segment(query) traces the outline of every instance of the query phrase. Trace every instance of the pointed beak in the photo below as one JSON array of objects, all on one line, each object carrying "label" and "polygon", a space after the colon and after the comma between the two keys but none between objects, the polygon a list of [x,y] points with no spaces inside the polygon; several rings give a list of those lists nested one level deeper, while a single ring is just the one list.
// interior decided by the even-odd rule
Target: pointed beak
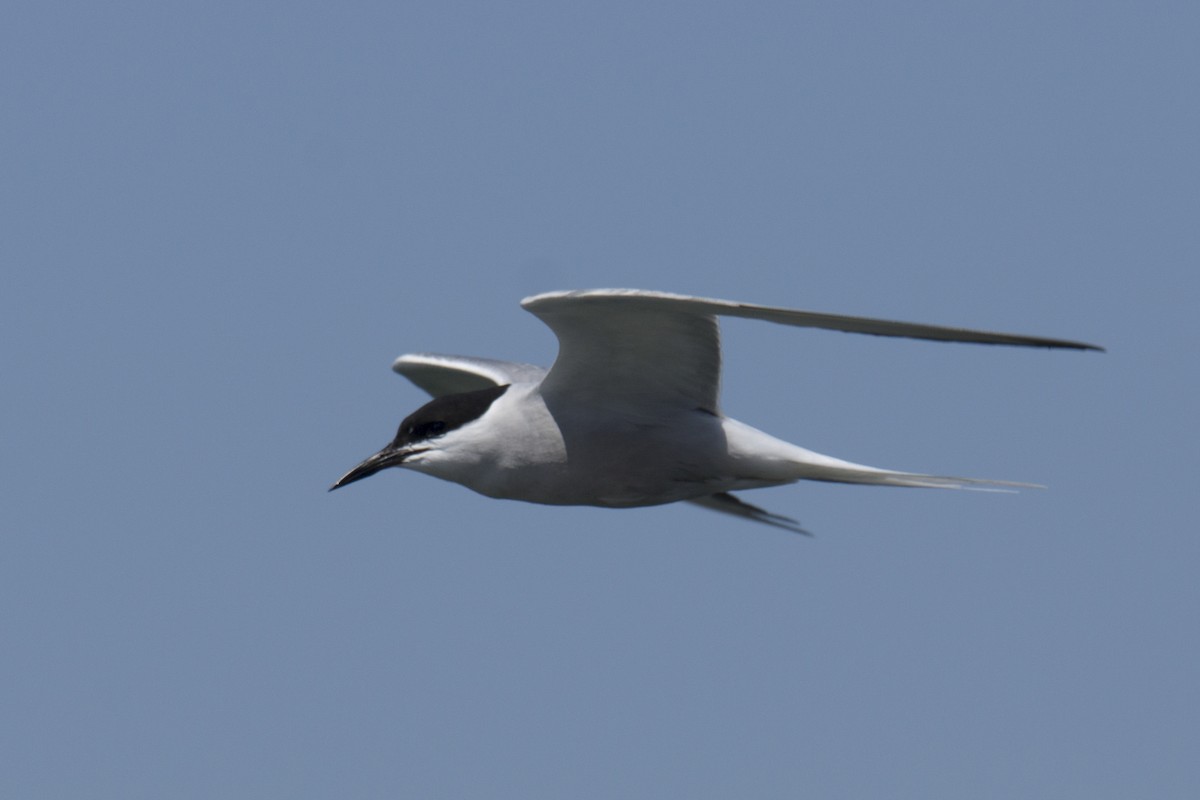
[{"label": "pointed beak", "polygon": [[330,487],[329,492],[354,482],[370,476],[386,468],[400,465],[408,457],[420,452],[425,452],[423,448],[414,449],[404,448],[398,448],[388,445],[384,449],[369,457],[344,475]]}]

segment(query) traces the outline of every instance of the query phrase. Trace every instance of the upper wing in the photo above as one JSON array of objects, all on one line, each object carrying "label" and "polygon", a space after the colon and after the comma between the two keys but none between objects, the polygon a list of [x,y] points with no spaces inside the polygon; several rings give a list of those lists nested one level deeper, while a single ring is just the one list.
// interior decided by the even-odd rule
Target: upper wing
[{"label": "upper wing", "polygon": [[507,384],[541,381],[547,371],[543,368],[534,365],[489,359],[424,353],[401,355],[393,364],[393,370],[411,381],[434,397],[465,392]]},{"label": "upper wing", "polygon": [[543,385],[544,396],[563,391],[599,404],[633,406],[667,405],[716,411],[720,373],[720,349],[717,316],[743,317],[790,325],[889,336],[961,342],[1091,350],[1103,350],[1097,346],[1074,341],[802,311],[639,290],[590,290],[545,293],[525,299],[521,305],[551,327],[560,342],[559,354]]}]

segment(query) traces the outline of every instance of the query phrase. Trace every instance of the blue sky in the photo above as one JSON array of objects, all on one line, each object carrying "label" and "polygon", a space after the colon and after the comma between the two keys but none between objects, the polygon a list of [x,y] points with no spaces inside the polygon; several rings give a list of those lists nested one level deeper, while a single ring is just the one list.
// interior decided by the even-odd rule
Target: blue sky
[{"label": "blue sky", "polygon": [[[14,3],[0,32],[3,433],[0,558],[0,793],[7,797],[1092,797],[1193,797],[1199,791],[1195,525],[1200,227],[1200,11],[1186,3],[120,3]],[[388,370],[398,353],[436,350],[550,364],[555,340],[517,301],[538,291],[612,286],[657,289],[793,307],[1083,339],[1108,346],[1108,354],[1045,352],[887,340],[734,321],[725,324],[727,412],[814,450],[885,467],[1047,483],[1048,491],[996,495],[805,484],[747,495],[817,533],[812,541],[684,506],[622,511],[504,503],[398,470],[328,495],[327,485],[384,442],[424,396]]]}]

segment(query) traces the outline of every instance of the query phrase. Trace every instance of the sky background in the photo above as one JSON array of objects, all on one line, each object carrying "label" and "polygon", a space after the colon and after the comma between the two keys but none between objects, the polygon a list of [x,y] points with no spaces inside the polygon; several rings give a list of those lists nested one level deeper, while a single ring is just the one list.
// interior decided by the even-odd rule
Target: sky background
[{"label": "sky background", "polygon": [[[1200,7],[1193,3],[171,2],[14,2],[0,31],[0,398],[0,795],[13,798],[629,797],[1193,798],[1200,792],[1196,480],[1200,386]],[[890,468],[1047,483],[1049,490],[1000,495],[807,484],[746,494],[747,500],[803,521],[813,540],[685,506],[619,511],[503,503],[421,475],[392,471],[330,495],[328,484],[384,443],[425,396],[388,369],[396,354],[430,350],[550,364],[556,342],[517,302],[541,290],[639,287],[801,308],[1082,339],[1109,347],[1106,354],[973,347],[844,335],[739,321],[725,323],[725,411],[787,440],[844,458]]]}]

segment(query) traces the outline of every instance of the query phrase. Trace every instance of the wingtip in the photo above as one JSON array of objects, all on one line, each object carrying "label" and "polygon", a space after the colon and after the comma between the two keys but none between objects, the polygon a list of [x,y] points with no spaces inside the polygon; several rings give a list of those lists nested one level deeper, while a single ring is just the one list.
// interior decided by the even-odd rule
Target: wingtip
[{"label": "wingtip", "polygon": [[1105,347],[1085,342],[1081,342],[1068,340],[1049,340],[1050,343],[1046,346],[1053,348],[1072,349],[1083,351],[1090,351],[1104,353],[1108,351]]}]

